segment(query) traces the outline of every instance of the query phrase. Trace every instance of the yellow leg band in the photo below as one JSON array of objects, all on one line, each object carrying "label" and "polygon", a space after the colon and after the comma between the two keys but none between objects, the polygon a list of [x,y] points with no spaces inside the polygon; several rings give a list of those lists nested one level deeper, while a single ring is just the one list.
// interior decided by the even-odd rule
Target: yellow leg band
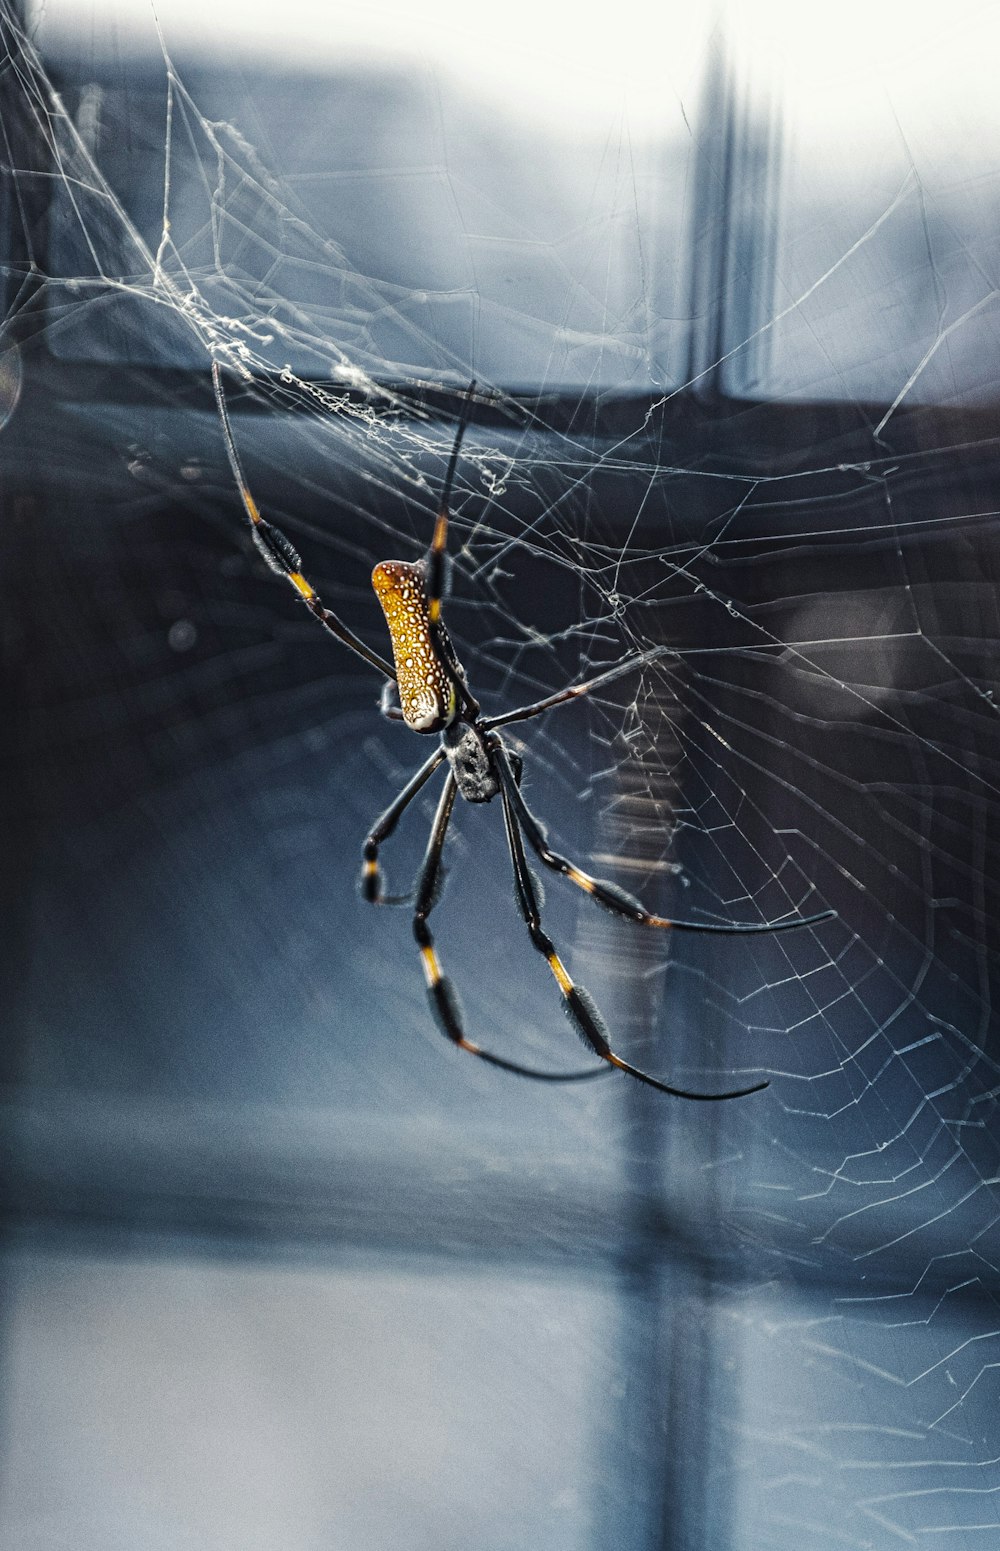
[{"label": "yellow leg band", "polygon": [[548,963],[556,980],[562,992],[567,995],[574,989],[573,982],[557,954],[553,952],[548,958]]},{"label": "yellow leg band", "polygon": [[303,575],[299,572],[289,572],[289,578],[305,600],[310,601],[316,597],[313,588]]},{"label": "yellow leg band", "polygon": [[432,947],[425,947],[420,950],[428,985],[432,986],[438,983],[441,978],[440,968],[436,954]]}]

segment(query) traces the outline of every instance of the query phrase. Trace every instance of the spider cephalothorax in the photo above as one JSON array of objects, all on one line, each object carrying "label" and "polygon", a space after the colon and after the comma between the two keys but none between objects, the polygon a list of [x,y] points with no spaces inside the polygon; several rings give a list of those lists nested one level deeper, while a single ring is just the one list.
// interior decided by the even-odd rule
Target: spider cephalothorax
[{"label": "spider cephalothorax", "polygon": [[[434,1015],[451,1043],[500,1068],[536,1079],[559,1082],[583,1080],[617,1069],[656,1089],[682,1098],[710,1101],[742,1097],[768,1086],[765,1081],[729,1092],[706,1094],[680,1089],[643,1072],[613,1051],[604,1021],[586,990],[574,982],[542,926],[539,889],[526,860],[525,841],[543,865],[569,880],[605,908],[644,927],[735,934],[773,932],[811,925],[834,914],[830,911],[774,922],[748,923],[681,921],[655,915],[619,886],[591,876],[550,847],[544,829],[531,812],[521,791],[521,759],[505,743],[498,728],[527,721],[580,697],[665,655],[663,647],[636,655],[588,681],[573,684],[538,701],[492,717],[483,717],[440,617],[445,586],[450,495],[459,453],[473,399],[474,384],[467,390],[446,472],[441,503],[429,548],[418,562],[386,561],[375,566],[372,580],[389,628],[394,664],[370,648],[324,605],[302,571],[300,558],[285,535],[261,516],[247,484],[232,435],[219,366],[214,363],[213,382],[228,455],[256,545],[270,567],[293,585],[299,597],[328,632],[384,675],[382,712],[418,733],[441,735],[438,747],[373,825],[363,846],[362,897],[372,904],[399,903],[384,894],[378,848],[390,837],[406,809],[444,762],[449,766],[413,896],[413,926]],[[500,798],[512,866],[515,898],[534,948],[546,959],[573,1024],[602,1065],[570,1073],[536,1071],[486,1050],[467,1037],[452,983],[443,975],[428,921],[440,892],[442,855],[457,794],[476,804]],[[396,686],[398,706],[385,696]]]}]

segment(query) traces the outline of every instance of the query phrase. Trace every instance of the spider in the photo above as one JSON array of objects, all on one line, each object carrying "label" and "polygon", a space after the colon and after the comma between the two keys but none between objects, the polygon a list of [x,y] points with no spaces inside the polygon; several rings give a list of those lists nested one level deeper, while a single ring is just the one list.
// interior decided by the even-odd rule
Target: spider
[{"label": "spider", "polygon": [[[442,1032],[455,1046],[502,1070],[541,1081],[576,1082],[620,1071],[658,1091],[687,1100],[710,1102],[742,1098],[768,1087],[766,1080],[730,1092],[693,1092],[662,1081],[627,1061],[612,1048],[609,1030],[589,993],[573,980],[542,924],[539,889],[528,864],[525,842],[545,867],[562,875],[606,909],[647,928],[734,934],[769,933],[809,926],[834,915],[828,910],[807,917],[763,923],[703,922],[670,919],[654,914],[618,885],[591,876],[549,846],[545,829],[528,807],[521,790],[522,760],[501,737],[499,729],[536,718],[666,654],[666,647],[636,654],[603,673],[500,715],[483,716],[442,620],[442,599],[448,591],[450,561],[447,548],[451,491],[476,384],[469,385],[458,421],[429,549],[418,562],[384,561],[376,565],[371,579],[389,630],[394,664],[367,646],[323,602],[303,572],[301,559],[283,531],[264,519],[249,489],[232,434],[219,362],[212,363],[213,386],[230,465],[257,549],[270,569],[287,580],[316,620],[333,636],[384,676],[381,711],[417,733],[439,737],[434,751],[374,823],[363,845],[362,897],[372,905],[413,902],[413,930],[423,966],[431,1007]],[[444,845],[457,795],[476,805],[500,799],[512,866],[515,898],[534,948],[542,955],[555,979],[571,1022],[601,1064],[572,1072],[541,1071],[493,1053],[468,1038],[452,982],[444,976],[428,921],[438,898]],[[448,769],[413,894],[400,900],[384,894],[379,848],[393,834],[403,813],[444,763]]]}]

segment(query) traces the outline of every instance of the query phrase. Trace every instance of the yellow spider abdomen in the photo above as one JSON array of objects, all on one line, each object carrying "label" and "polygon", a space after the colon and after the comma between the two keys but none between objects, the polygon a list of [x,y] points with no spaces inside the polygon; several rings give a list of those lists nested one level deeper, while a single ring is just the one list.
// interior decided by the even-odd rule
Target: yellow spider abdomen
[{"label": "yellow spider abdomen", "polygon": [[429,607],[421,565],[388,560],[376,566],[372,574],[372,584],[386,617],[394,656],[400,705],[405,722],[414,731],[425,733],[440,731],[454,719],[457,707],[455,687],[434,648],[430,632]]}]

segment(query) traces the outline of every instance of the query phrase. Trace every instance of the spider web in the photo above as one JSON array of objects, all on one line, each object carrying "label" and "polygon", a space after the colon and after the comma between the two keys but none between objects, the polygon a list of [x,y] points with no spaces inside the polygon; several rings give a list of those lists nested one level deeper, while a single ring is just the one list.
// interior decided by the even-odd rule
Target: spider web
[{"label": "spider web", "polygon": [[[55,10],[24,29],[3,7],[10,256],[2,380],[12,478],[27,487],[8,515],[18,720],[25,741],[10,814],[30,818],[23,1083],[41,1137],[66,1092],[145,1111],[149,1099],[230,1115],[335,1117],[346,1149],[362,1116],[422,1167],[442,1144],[465,1180],[501,1149],[583,1214],[550,1229],[560,1250],[625,1187],[687,1244],[718,1228],[708,1315],[686,1271],[677,1284],[725,1357],[713,1374],[716,1431],[702,1442],[712,1542],[740,1547],[985,1543],[998,1517],[996,886],[996,161],[974,64],[954,122],[922,113],[921,94],[985,22],[968,18],[944,39],[917,20],[903,49],[875,39],[884,70],[849,116],[837,55],[811,85],[837,118],[835,156],[794,93],[729,27],[670,21],[673,63],[624,110],[590,75],[586,132],[563,97],[510,114],[472,45],[457,72],[414,68],[398,13],[398,54],[375,61],[348,38],[333,65],[221,58],[174,41],[169,18],[95,17],[89,52]],[[327,642],[246,545],[207,379],[212,359],[225,365],[235,433],[257,502],[290,535],[322,597],[378,651],[386,647],[367,576],[379,558],[416,559],[427,544],[464,387],[478,385],[455,488],[448,628],[487,712],[499,711],[641,658],[593,697],[511,732],[526,761],[525,793],[561,850],[683,920],[763,922],[833,908],[836,919],[776,938],[643,935],[547,877],[545,925],[603,1008],[622,1054],[664,1079],[710,1090],[769,1076],[768,1094],[706,1114],[610,1080],[556,1095],[450,1059],[429,1024],[405,914],[365,914],[352,892],[364,833],[426,751],[377,717],[372,673]],[[459,814],[435,928],[476,1038],[514,1059],[580,1064],[513,906],[499,814]],[[435,798],[429,789],[384,854],[399,888],[417,868]],[[779,8],[754,36],[763,53],[792,26]]]}]

